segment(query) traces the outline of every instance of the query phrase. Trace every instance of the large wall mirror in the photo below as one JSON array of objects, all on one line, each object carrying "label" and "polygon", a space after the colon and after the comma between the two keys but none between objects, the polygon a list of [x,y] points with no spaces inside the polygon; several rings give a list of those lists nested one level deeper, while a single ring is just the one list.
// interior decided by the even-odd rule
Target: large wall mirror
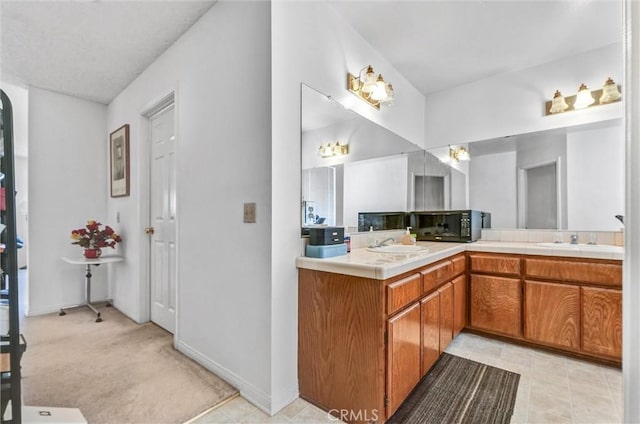
[{"label": "large wall mirror", "polygon": [[[301,84],[301,127],[302,175],[301,216],[303,228],[320,225],[343,226],[350,232],[357,232],[359,212],[403,212],[415,210],[435,210],[463,208],[466,194],[465,178],[462,173],[444,164],[433,155],[407,140],[352,111],[344,108],[341,104],[305,84]],[[337,143],[348,148],[348,154],[330,156],[322,155],[322,148],[329,149],[325,152],[329,155]]]},{"label": "large wall mirror", "polygon": [[614,216],[624,214],[624,128],[622,119],[601,122],[470,143],[469,150],[472,159],[469,163],[469,208],[492,212],[492,228],[563,229],[581,231],[618,231],[623,225]]},{"label": "large wall mirror", "polygon": [[[467,175],[442,162],[433,154],[359,115],[311,87],[301,83],[301,129],[302,173],[301,220],[303,228],[321,225],[344,226],[351,233],[358,231],[358,212],[402,212],[418,210],[475,209],[492,213],[492,228],[564,229],[579,231],[617,231],[623,226],[614,216],[624,214],[624,127],[621,119],[469,143],[470,160]],[[325,157],[320,156],[320,147],[333,144],[348,145],[348,154]]]}]

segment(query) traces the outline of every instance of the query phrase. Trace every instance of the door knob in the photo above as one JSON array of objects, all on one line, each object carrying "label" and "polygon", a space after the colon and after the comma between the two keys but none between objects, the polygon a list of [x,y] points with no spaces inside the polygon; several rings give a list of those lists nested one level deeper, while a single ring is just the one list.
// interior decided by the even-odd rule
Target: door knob
[{"label": "door knob", "polygon": [[154,228],[155,227],[146,227],[145,229],[145,233],[149,235],[153,235],[155,231]]}]

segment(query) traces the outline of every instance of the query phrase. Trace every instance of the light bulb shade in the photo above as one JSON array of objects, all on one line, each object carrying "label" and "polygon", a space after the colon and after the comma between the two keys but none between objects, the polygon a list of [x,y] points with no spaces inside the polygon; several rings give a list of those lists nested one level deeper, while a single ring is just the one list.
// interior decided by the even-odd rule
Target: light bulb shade
[{"label": "light bulb shade", "polygon": [[376,84],[376,80],[375,75],[373,68],[369,65],[365,74],[363,78],[363,83],[361,89],[362,92],[368,94],[372,92],[375,88]]},{"label": "light bulb shade", "polygon": [[589,106],[595,102],[595,100],[592,95],[590,91],[584,83],[580,87],[578,92],[576,96],[576,100],[574,104],[574,109],[583,109]]},{"label": "light bulb shade", "polygon": [[460,161],[468,161],[470,160],[470,156],[468,151],[463,147],[459,147],[458,149],[457,156]]},{"label": "light bulb shade", "polygon": [[391,106],[395,103],[394,91],[391,83],[387,83],[386,86],[386,94],[387,94],[386,98],[380,102],[386,106]]},{"label": "light bulb shade", "polygon": [[610,78],[608,78],[603,87],[602,91],[602,95],[599,100],[599,104],[604,104],[612,102],[618,100],[622,97],[615,82]]},{"label": "light bulb shade", "polygon": [[380,101],[386,99],[387,95],[386,88],[386,84],[382,76],[383,75],[379,75],[376,81],[375,86],[372,92],[371,93],[371,99],[376,101]]},{"label": "light bulb shade", "polygon": [[549,112],[552,113],[557,113],[564,112],[567,108],[568,110],[569,106],[560,91],[556,90],[556,91],[552,100],[551,106]]}]

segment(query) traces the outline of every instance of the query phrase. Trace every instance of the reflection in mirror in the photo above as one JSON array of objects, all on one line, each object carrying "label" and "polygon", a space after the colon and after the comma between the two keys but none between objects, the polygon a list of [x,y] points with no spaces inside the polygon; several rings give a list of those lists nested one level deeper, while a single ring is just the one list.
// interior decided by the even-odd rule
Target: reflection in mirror
[{"label": "reflection in mirror", "polygon": [[618,231],[621,227],[615,216],[624,212],[624,131],[622,120],[617,119],[603,122],[470,143],[469,148],[471,159],[469,163],[469,203],[471,209],[492,211],[492,228],[563,229],[581,231]]},{"label": "reflection in mirror", "polygon": [[[302,178],[301,209],[302,227],[308,227],[317,225],[344,226],[350,232],[357,232],[359,212],[392,212],[418,210],[448,209],[464,206],[466,189],[464,175],[442,163],[434,156],[396,134],[345,108],[339,103],[302,83],[301,88],[301,124]],[[323,157],[319,154],[321,146],[334,145],[348,145],[348,154]]]}]

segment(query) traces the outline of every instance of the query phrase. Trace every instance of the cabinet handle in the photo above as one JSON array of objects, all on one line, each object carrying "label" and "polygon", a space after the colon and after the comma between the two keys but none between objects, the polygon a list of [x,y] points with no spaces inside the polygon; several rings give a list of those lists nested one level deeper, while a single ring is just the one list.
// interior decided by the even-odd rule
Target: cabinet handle
[{"label": "cabinet handle", "polygon": [[145,229],[145,233],[149,235],[153,235],[155,231],[154,227],[146,227]]}]

